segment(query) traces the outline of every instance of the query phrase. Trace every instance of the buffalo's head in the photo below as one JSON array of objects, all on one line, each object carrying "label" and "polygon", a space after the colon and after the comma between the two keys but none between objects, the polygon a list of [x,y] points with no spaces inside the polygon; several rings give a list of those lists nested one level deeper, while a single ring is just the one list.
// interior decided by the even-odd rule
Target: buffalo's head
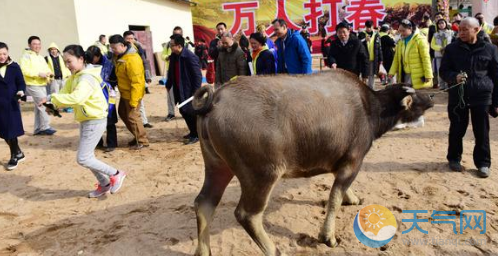
[{"label": "buffalo's head", "polygon": [[385,91],[391,96],[395,103],[393,107],[394,112],[398,113],[399,120],[404,123],[407,123],[415,121],[421,116],[422,116],[427,109],[432,108],[434,104],[431,97],[427,94],[422,92],[418,92],[414,89],[408,85],[404,84],[397,84],[390,86],[386,87]]}]

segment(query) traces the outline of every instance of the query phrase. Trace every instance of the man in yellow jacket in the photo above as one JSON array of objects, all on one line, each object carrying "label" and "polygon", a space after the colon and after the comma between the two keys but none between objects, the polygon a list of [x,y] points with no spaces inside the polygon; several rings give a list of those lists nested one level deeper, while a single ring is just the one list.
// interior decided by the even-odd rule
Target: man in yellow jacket
[{"label": "man in yellow jacket", "polygon": [[121,35],[112,35],[109,40],[111,48],[114,54],[113,60],[115,68],[115,73],[117,78],[119,91],[121,96],[120,98],[118,110],[119,115],[125,124],[129,131],[133,134],[134,139],[128,143],[132,149],[139,150],[144,147],[149,147],[149,142],[139,113],[140,104],[145,92],[145,82],[143,61],[137,52],[136,48],[127,43]]},{"label": "man in yellow jacket", "polygon": [[479,13],[475,14],[475,18],[479,21],[479,23],[482,31],[483,29],[485,33],[489,35],[491,35],[492,31],[493,31],[494,27],[493,25],[489,24],[485,21],[484,16],[482,13]]},{"label": "man in yellow jacket", "polygon": [[59,91],[64,85],[65,80],[72,74],[67,67],[66,67],[59,48],[56,44],[52,42],[49,47],[48,50],[49,55],[45,57],[45,61],[46,60],[51,72],[54,76],[47,88],[47,93],[49,94],[58,93]]},{"label": "man in yellow jacket", "polygon": [[23,54],[20,61],[20,65],[27,85],[26,90],[28,95],[30,95],[35,103],[34,113],[35,118],[34,125],[34,135],[52,135],[57,131],[50,127],[50,119],[48,115],[45,111],[45,107],[38,104],[47,97],[47,84],[53,76],[53,74],[44,58],[39,54],[41,49],[41,41],[39,37],[35,36],[31,36],[28,40],[29,49],[26,49]]}]

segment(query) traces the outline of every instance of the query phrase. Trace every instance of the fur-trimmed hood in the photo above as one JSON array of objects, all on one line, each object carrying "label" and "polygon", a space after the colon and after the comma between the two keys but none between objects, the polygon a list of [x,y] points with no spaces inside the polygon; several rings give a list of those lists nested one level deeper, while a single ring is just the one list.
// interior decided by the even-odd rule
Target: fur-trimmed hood
[{"label": "fur-trimmed hood", "polygon": [[13,60],[9,57],[11,56],[9,56],[6,63],[0,63],[0,68],[4,66],[7,66],[13,63]]}]

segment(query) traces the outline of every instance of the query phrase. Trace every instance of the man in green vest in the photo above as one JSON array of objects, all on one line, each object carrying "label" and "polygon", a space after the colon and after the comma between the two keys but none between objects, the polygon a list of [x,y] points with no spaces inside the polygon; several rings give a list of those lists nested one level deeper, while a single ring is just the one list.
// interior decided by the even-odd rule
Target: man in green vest
[{"label": "man in green vest", "polygon": [[107,40],[105,34],[104,36],[103,34],[99,36],[99,40],[95,42],[95,44],[94,45],[98,47],[101,51],[101,53],[107,57],[108,57],[109,49],[108,50],[109,46],[107,44]]},{"label": "man in green vest", "polygon": [[373,25],[373,21],[367,20],[365,23],[365,31],[361,32],[358,37],[361,41],[367,50],[369,58],[368,73],[368,86],[374,90],[375,75],[379,72],[379,67],[382,63],[383,59],[381,46],[379,34],[374,30]]}]

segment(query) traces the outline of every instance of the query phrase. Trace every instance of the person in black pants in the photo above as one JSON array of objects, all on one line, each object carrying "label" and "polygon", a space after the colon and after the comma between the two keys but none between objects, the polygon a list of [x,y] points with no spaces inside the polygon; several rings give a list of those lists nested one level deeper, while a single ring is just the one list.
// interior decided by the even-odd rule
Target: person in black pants
[{"label": "person in black pants", "polygon": [[[389,24],[383,24],[381,27],[379,35],[380,36],[381,46],[383,58],[383,66],[388,73],[392,65],[394,59],[396,43],[389,33],[391,28],[390,28]],[[386,73],[386,78],[381,82],[384,84],[391,84],[393,79],[391,79],[387,78],[387,74]]]},{"label": "person in black pants", "polygon": [[25,160],[25,155],[21,150],[18,143],[18,137],[24,135],[24,130],[22,120],[20,103],[21,99],[25,100],[26,84],[20,67],[17,63],[13,62],[9,56],[8,48],[7,44],[0,42],[0,125],[0,138],[4,139],[10,148],[11,157],[7,165],[7,170],[13,170],[18,167],[18,163]]},{"label": "person in black pants", "polygon": [[[111,85],[115,92],[117,84],[117,79],[114,70],[114,66],[110,60],[104,55],[102,53],[99,47],[95,46],[90,46],[86,52],[86,56],[88,59],[88,61],[94,65],[99,65],[102,67],[101,74],[101,78],[107,83]],[[104,148],[104,141],[102,138],[99,142],[97,146],[98,148],[102,148],[106,153],[114,151],[118,145],[116,124],[118,121],[116,106],[110,110],[107,118],[106,139],[106,145]]]},{"label": "person in black pants", "polygon": [[[497,47],[476,36],[480,30],[478,21],[474,18],[466,18],[460,23],[459,40],[447,46],[441,64],[440,75],[449,85],[463,83],[463,94],[456,88],[449,91],[449,97],[448,112],[450,121],[449,142],[447,158],[451,169],[455,171],[461,171],[462,167],[460,163],[463,150],[462,140],[466,132],[469,121],[469,111],[475,139],[475,145],[473,155],[474,163],[478,169],[478,176],[484,178],[488,177],[490,172],[491,160],[489,137],[489,131],[490,127],[488,114],[494,117],[498,116],[498,52]],[[469,75],[466,79],[462,71]]]},{"label": "person in black pants", "polygon": [[[193,96],[195,92],[202,85],[202,76],[199,58],[193,53],[184,47],[185,41],[181,35],[174,34],[169,38],[171,39],[170,44],[172,54],[170,58],[170,63],[168,71],[168,77],[166,86],[168,90],[173,90],[174,96],[176,103],[181,103]],[[190,133],[184,136],[185,142],[186,145],[193,144],[199,141],[198,137],[196,121],[197,117],[194,112],[191,102],[180,108],[180,112],[184,119],[188,127]]]}]

